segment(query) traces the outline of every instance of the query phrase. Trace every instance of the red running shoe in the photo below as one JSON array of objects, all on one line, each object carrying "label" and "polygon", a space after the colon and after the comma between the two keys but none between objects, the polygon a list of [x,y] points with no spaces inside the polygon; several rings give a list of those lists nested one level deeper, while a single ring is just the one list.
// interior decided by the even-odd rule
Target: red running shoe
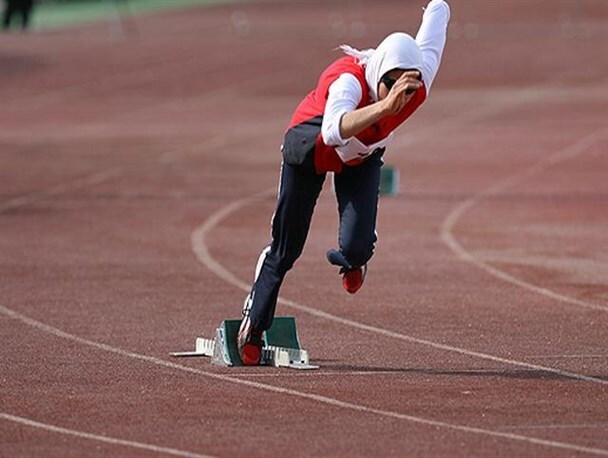
[{"label": "red running shoe", "polygon": [[344,270],[343,275],[343,285],[346,291],[351,294],[355,294],[359,290],[363,284],[366,274],[367,269],[367,265],[366,265],[350,270]]},{"label": "red running shoe", "polygon": [[251,325],[251,321],[249,316],[246,316],[241,323],[237,339],[238,353],[244,365],[249,366],[254,366],[259,365],[261,361],[262,349],[264,345],[263,335],[264,331],[255,329]]}]

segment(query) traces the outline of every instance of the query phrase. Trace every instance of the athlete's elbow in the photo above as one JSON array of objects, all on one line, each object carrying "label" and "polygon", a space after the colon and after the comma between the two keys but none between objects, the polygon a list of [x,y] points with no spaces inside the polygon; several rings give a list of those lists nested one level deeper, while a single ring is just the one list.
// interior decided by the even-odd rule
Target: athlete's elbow
[{"label": "athlete's elbow", "polygon": [[343,138],[345,138],[342,123],[345,112],[343,113],[339,113],[338,116],[334,116],[330,119],[324,120],[322,124],[321,130],[321,134],[324,144],[330,146],[342,146],[346,143]]},{"label": "athlete's elbow", "polygon": [[323,122],[325,123],[322,124],[321,133],[322,139],[324,144],[328,146],[332,144],[331,125],[328,123]]}]

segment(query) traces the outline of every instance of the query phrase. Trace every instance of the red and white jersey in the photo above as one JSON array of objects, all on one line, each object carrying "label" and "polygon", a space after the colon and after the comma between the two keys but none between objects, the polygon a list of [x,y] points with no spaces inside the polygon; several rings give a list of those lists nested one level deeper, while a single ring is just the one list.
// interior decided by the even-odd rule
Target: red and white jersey
[{"label": "red and white jersey", "polygon": [[[416,91],[399,114],[386,116],[348,140],[341,138],[339,128],[341,117],[347,112],[362,108],[375,102],[366,78],[366,69],[352,56],[345,56],[330,64],[321,75],[316,88],[303,99],[296,109],[289,124],[286,135],[290,136],[290,146],[294,144],[293,138],[298,136],[295,131],[306,134],[300,141],[308,147],[312,147],[311,143],[315,143],[314,161],[317,174],[331,171],[340,173],[344,164],[357,165],[376,148],[386,146],[392,138],[392,133],[424,103],[439,67],[446,40],[446,30],[450,15],[449,7],[444,0],[430,0],[423,15],[422,22],[415,40],[422,56],[421,68],[423,87]],[[288,150],[298,149],[301,145],[297,145]]]},{"label": "red and white jersey", "polygon": [[[300,124],[311,122],[319,126],[319,134],[316,142],[315,159],[315,167],[318,174],[330,171],[337,172],[341,171],[344,163],[334,146],[325,144],[320,131],[319,117],[324,115],[331,84],[335,81],[344,73],[348,73],[356,77],[361,86],[362,96],[357,108],[361,108],[373,103],[368,86],[365,80],[365,68],[355,62],[355,58],[347,56],[332,63],[322,74],[315,89],[304,98],[296,109],[289,124],[288,129]],[[415,112],[415,110],[426,100],[426,90],[423,85],[412,97],[400,113],[384,117],[380,120],[356,135],[357,140],[366,145],[373,145],[385,139],[400,125]]]}]

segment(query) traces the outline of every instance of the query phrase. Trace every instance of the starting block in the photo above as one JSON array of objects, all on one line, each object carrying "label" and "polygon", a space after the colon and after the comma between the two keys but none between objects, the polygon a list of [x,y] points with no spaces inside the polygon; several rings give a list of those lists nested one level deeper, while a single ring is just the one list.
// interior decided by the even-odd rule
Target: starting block
[{"label": "starting block", "polygon": [[380,195],[394,196],[399,193],[400,177],[399,170],[395,167],[384,165],[381,169],[379,192]]},{"label": "starting block", "polygon": [[[299,369],[318,369],[320,366],[310,365],[308,352],[301,348],[296,330],[295,317],[275,317],[271,327],[263,335],[265,345],[262,350],[261,365]],[[230,320],[224,320],[216,330],[215,339],[208,339],[200,337],[196,339],[194,351],[172,352],[170,356],[179,357],[186,357],[201,356],[210,357],[213,364],[225,366],[242,366],[243,364],[238,354],[237,345],[237,337],[241,319],[234,319]]]}]

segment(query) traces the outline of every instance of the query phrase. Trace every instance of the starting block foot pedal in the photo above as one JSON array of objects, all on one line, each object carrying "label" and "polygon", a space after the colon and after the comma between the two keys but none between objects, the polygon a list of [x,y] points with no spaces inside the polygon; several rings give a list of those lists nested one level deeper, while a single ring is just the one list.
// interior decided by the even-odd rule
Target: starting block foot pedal
[{"label": "starting block foot pedal", "polygon": [[[262,351],[261,365],[299,369],[317,369],[320,367],[309,364],[308,351],[301,349],[294,317],[276,317],[271,327],[264,334],[265,345]],[[216,330],[216,335],[214,339],[207,339],[200,337],[196,339],[194,351],[172,352],[171,356],[177,357],[200,356],[210,357],[213,364],[225,366],[242,366],[243,364],[238,354],[237,343],[237,336],[241,320],[224,320]]]}]

